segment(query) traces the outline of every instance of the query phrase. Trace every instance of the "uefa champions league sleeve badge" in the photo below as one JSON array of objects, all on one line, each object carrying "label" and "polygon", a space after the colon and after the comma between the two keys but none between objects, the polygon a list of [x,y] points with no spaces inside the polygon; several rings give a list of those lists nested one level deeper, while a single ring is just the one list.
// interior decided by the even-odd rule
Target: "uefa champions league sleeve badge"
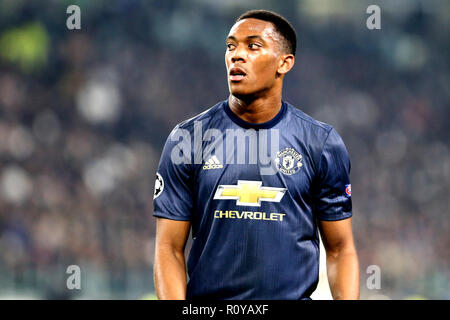
[{"label": "uefa champions league sleeve badge", "polygon": [[277,157],[275,161],[276,166],[279,171],[286,175],[292,175],[298,172],[302,166],[302,156],[297,151],[292,148],[286,148],[277,152]]},{"label": "uefa champions league sleeve badge", "polygon": [[156,173],[156,177],[154,191],[154,198],[152,199],[156,199],[162,192],[164,188],[164,181],[162,177],[159,173]]},{"label": "uefa champions league sleeve badge", "polygon": [[351,184],[346,184],[345,187],[345,193],[346,197],[351,197]]}]

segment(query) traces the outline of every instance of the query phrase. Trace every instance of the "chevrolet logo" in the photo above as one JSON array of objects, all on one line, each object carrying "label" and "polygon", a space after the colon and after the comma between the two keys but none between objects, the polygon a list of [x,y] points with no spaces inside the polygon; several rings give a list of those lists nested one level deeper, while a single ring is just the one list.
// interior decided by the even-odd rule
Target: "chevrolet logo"
[{"label": "chevrolet logo", "polygon": [[261,201],[276,202],[280,202],[284,195],[287,189],[286,188],[266,187],[262,187],[262,181],[258,181],[238,180],[237,185],[219,185],[213,199],[220,200],[237,200],[235,205],[246,206],[261,206]]}]

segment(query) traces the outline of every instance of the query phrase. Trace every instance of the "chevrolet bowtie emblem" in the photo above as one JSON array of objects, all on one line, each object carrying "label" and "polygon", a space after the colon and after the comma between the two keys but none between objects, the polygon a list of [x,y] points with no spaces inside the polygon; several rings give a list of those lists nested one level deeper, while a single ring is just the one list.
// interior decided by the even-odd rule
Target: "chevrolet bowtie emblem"
[{"label": "chevrolet bowtie emblem", "polygon": [[261,201],[276,202],[280,202],[286,192],[286,188],[268,187],[262,187],[262,181],[258,181],[238,180],[237,185],[219,185],[213,199],[222,200],[226,199],[231,200],[237,200],[235,205],[248,206],[261,206]]}]

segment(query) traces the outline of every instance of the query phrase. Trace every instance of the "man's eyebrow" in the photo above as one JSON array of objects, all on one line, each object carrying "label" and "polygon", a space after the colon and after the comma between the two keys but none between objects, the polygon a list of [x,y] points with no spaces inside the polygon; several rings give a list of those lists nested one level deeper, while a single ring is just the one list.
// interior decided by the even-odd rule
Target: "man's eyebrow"
[{"label": "man's eyebrow", "polygon": [[[246,37],[246,40],[253,39],[259,39],[263,41],[265,40],[260,36],[258,35],[251,35]],[[226,40],[229,40],[238,41],[236,37],[232,36],[228,36]]]},{"label": "man's eyebrow", "polygon": [[252,36],[248,36],[247,39],[258,39],[264,41],[264,40],[261,36],[257,35],[250,35]]}]

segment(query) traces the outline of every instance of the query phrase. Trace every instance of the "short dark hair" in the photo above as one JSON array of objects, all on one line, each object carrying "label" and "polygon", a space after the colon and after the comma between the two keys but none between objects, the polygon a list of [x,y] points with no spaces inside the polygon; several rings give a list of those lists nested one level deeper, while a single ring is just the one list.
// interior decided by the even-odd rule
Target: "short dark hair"
[{"label": "short dark hair", "polygon": [[283,46],[288,53],[295,55],[296,51],[297,41],[296,33],[294,28],[287,19],[280,15],[274,12],[266,10],[251,10],[244,13],[237,18],[236,22],[243,20],[243,19],[252,18],[270,22],[275,26],[275,30],[284,38]]}]

